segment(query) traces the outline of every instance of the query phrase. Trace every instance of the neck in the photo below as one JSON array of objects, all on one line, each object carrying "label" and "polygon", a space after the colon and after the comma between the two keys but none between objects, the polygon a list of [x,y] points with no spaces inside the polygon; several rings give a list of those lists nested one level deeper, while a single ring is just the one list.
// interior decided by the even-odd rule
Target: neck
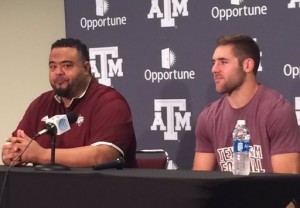
[{"label": "neck", "polygon": [[79,90],[78,89],[76,93],[73,97],[67,98],[69,97],[62,97],[62,101],[64,105],[66,108],[70,106],[75,98],[79,98],[83,96],[83,95],[86,91],[88,87],[91,80],[91,76],[90,78],[86,79],[85,83],[84,81],[80,89]]},{"label": "neck", "polygon": [[256,82],[245,83],[238,89],[229,94],[227,94],[227,98],[230,104],[233,108],[240,108],[248,104],[253,97],[257,91],[259,87],[259,84],[255,81]]}]

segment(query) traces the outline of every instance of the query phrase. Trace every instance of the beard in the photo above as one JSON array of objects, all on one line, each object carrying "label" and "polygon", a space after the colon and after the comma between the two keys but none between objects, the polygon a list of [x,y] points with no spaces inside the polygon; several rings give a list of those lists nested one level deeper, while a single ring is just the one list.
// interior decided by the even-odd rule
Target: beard
[{"label": "beard", "polygon": [[242,69],[238,71],[238,72],[235,76],[231,77],[224,83],[218,85],[217,83],[216,86],[216,91],[221,94],[226,94],[224,93],[230,94],[234,91],[240,88],[240,87],[243,83],[245,79],[246,74]]},{"label": "beard", "polygon": [[230,94],[241,86],[242,82],[237,82],[239,83],[232,83],[223,85],[221,88],[216,88],[216,91],[221,94]]},{"label": "beard", "polygon": [[63,97],[70,98],[71,96],[71,92],[72,86],[70,84],[65,88],[57,88],[53,87],[53,88],[55,92],[58,96]]}]

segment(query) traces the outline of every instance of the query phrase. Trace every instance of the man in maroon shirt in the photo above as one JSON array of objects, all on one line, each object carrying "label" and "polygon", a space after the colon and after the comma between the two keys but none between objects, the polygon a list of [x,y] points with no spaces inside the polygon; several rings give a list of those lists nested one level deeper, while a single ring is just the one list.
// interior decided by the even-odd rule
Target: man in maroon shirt
[{"label": "man in maroon shirt", "polygon": [[[49,79],[53,90],[44,93],[37,98],[30,104],[12,137],[7,139],[7,144],[3,145],[2,158],[4,164],[9,165],[17,158],[16,164],[30,163],[41,164],[48,164],[51,160],[51,140],[49,135],[43,135],[34,140],[31,139],[36,133],[45,127],[45,118],[61,114],[65,114],[71,111],[78,115],[77,122],[71,125],[71,130],[56,136],[55,162],[59,164],[71,167],[90,167],[96,164],[107,162],[115,159],[121,156],[125,159],[127,167],[136,167],[135,151],[136,149],[136,141],[130,109],[125,99],[114,89],[98,83],[92,76],[88,50],[87,46],[78,40],[70,38],[66,38],[57,41],[52,45],[49,60]],[[20,158],[17,156],[24,152]]]},{"label": "man in maroon shirt", "polygon": [[243,35],[231,35],[218,37],[217,45],[212,58],[212,70],[217,93],[225,94],[219,99],[207,105],[198,118],[195,131],[196,137],[196,147],[194,159],[193,170],[211,171],[217,169],[224,171],[232,171],[232,133],[237,120],[241,119],[245,120],[251,134],[250,145],[250,166],[251,172],[256,172],[295,173],[300,174],[300,134],[294,109],[288,101],[279,93],[272,89],[258,83],[256,79],[256,75],[260,61],[260,51],[258,45],[251,37]]},{"label": "man in maroon shirt", "polygon": [[195,132],[196,134],[196,147],[193,170],[213,170],[217,168],[223,171],[232,171],[232,133],[237,120],[241,119],[245,120],[251,134],[250,145],[250,150],[251,172],[299,173],[300,173],[300,134],[294,109],[288,101],[279,93],[257,82],[256,75],[260,61],[260,51],[258,45],[251,37],[243,35],[234,35],[230,36],[223,36],[218,39],[216,48],[212,58],[212,71],[214,78],[217,93],[225,94],[215,102],[209,104],[200,114],[198,118]]}]

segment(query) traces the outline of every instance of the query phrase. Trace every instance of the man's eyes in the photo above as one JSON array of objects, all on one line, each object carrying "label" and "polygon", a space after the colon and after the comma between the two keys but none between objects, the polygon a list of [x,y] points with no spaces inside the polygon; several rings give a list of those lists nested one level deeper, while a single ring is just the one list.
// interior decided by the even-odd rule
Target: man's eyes
[{"label": "man's eyes", "polygon": [[49,65],[49,69],[53,71],[57,69],[59,67],[64,70],[67,70],[72,68],[73,66],[73,64],[71,63],[63,63],[65,64],[57,65],[51,64]]}]

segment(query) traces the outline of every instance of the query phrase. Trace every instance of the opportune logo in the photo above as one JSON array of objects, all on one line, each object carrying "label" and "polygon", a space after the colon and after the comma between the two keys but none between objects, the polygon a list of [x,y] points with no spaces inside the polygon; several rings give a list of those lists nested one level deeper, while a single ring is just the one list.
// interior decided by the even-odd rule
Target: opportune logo
[{"label": "opportune logo", "polygon": [[161,50],[161,54],[162,68],[169,69],[173,66],[175,65],[176,60],[176,56],[174,52],[168,48]]},{"label": "opportune logo", "polygon": [[80,24],[81,28],[83,28],[87,30],[94,30],[97,28],[126,25],[127,24],[127,20],[125,16],[121,17],[104,17],[109,11],[109,4],[108,0],[95,0],[96,6],[96,16],[103,17],[104,18],[88,19],[84,17],[83,16],[80,20]]},{"label": "opportune logo", "polygon": [[188,16],[189,14],[187,7],[188,0],[162,0],[163,2],[163,13],[159,4],[159,0],[151,0],[151,7],[149,12],[147,16],[148,19],[153,19],[156,14],[156,18],[160,18],[161,20],[161,27],[175,27],[175,17],[179,17],[179,15],[184,16]]},{"label": "opportune logo", "polygon": [[300,97],[295,97],[295,107],[296,113],[298,124],[299,127],[300,125]]},{"label": "opportune logo", "polygon": [[152,71],[149,69],[145,70],[144,75],[145,79],[154,83],[156,82],[159,83],[164,80],[179,80],[194,79],[195,77],[195,71],[191,70],[192,71],[179,71],[175,69],[171,70],[168,69],[170,69],[175,65],[176,61],[176,55],[170,48],[166,48],[161,50],[161,67],[167,71]]},{"label": "opportune logo", "polygon": [[251,6],[251,7],[244,5],[245,6],[241,6],[245,1],[246,0],[231,0],[231,5],[238,6],[240,6],[240,7],[229,8],[225,8],[213,7],[211,11],[211,14],[214,19],[218,19],[220,21],[226,20],[227,21],[231,19],[232,18],[234,18],[246,16],[254,16],[267,15],[267,6]]},{"label": "opportune logo", "polygon": [[300,67],[296,66],[292,66],[291,64],[285,64],[283,68],[283,72],[285,76],[290,77],[292,77],[292,79],[296,79],[299,78],[300,80]]},{"label": "opportune logo", "polygon": [[118,46],[114,46],[112,47],[111,47],[89,48],[90,58],[91,70],[94,75],[94,77],[99,80],[97,81],[100,83],[108,86],[112,86],[111,82],[111,78],[114,77],[123,77],[123,73],[122,68],[123,59],[119,57],[118,50]]},{"label": "opportune logo", "polygon": [[108,12],[109,8],[109,4],[107,0],[96,0],[96,15],[99,16],[104,16],[104,14],[106,14]]},{"label": "opportune logo", "polygon": [[231,0],[231,4],[234,5],[239,5],[245,1],[243,0]]},{"label": "opportune logo", "polygon": [[298,4],[298,8],[300,8],[300,0],[290,0],[290,2],[288,4],[288,8],[296,8]]},{"label": "opportune logo", "polygon": [[[155,99],[154,102],[154,111],[155,109],[153,123],[151,126],[151,131],[158,131],[158,127],[160,131],[164,131],[164,140],[178,140],[178,131],[184,130],[187,131],[191,131],[191,122],[190,124],[191,112],[186,112],[186,99]],[[163,115],[167,115],[164,118],[166,119],[163,119]],[[166,113],[162,114],[164,109]]]}]

